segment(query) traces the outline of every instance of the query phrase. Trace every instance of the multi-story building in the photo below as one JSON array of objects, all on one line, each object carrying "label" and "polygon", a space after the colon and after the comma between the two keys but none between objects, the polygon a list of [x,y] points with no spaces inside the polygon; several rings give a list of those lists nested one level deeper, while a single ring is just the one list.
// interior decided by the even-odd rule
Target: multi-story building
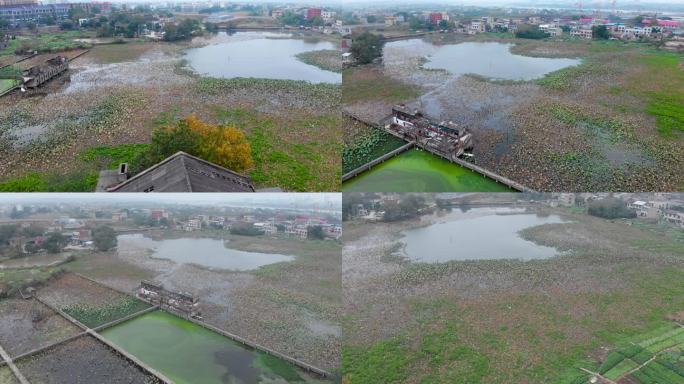
[{"label": "multi-story building", "polygon": [[541,24],[540,26],[539,24],[539,29],[543,32],[549,34],[550,37],[556,37],[562,35],[562,29],[559,27],[552,24]]},{"label": "multi-story building", "polygon": [[0,7],[0,18],[12,22],[21,22],[36,21],[45,17],[51,17],[55,19],[62,19],[67,17],[70,9],[69,5],[65,4],[58,4],[54,5],[36,5],[18,6]]},{"label": "multi-story building", "polygon": [[306,20],[311,20],[317,17],[322,18],[322,9],[320,8],[308,8],[306,11]]},{"label": "multi-story building", "polygon": [[321,14],[321,18],[322,18],[324,22],[331,22],[335,20],[336,16],[336,12],[334,11],[322,11]]},{"label": "multi-story building", "polygon": [[570,31],[571,36],[579,37],[581,38],[588,39],[592,39],[593,35],[592,31],[591,29],[583,28],[577,28]]},{"label": "multi-story building", "polygon": [[684,228],[684,211],[676,210],[672,209],[668,209],[663,212],[663,219],[668,222],[676,225],[680,227]]}]

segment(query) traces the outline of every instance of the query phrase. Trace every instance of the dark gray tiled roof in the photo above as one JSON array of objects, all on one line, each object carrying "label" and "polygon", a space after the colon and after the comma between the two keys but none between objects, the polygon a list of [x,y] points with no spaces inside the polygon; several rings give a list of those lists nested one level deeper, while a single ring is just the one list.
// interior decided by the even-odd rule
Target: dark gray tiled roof
[{"label": "dark gray tiled roof", "polygon": [[183,152],[179,152],[118,185],[109,189],[110,192],[255,192],[254,187],[248,177]]}]

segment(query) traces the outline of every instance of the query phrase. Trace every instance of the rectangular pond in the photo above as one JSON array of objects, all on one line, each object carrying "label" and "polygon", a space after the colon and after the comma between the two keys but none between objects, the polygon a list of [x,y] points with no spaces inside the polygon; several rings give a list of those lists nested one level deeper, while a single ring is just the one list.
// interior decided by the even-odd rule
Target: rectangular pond
[{"label": "rectangular pond", "polygon": [[521,237],[519,231],[529,228],[546,224],[556,224],[566,222],[557,215],[541,215],[506,209],[474,208],[463,212],[456,211],[434,224],[419,228],[402,231],[401,247],[397,254],[416,262],[441,262],[471,260],[515,259],[526,260],[551,258],[560,254],[555,248],[536,244]]},{"label": "rectangular pond", "polygon": [[428,152],[416,149],[412,149],[388,160],[357,176],[343,183],[342,188],[344,192],[479,192],[510,192],[513,191],[506,186],[482,175],[438,157]]},{"label": "rectangular pond", "polygon": [[186,320],[162,311],[156,311],[141,316],[100,332],[104,337],[172,380],[179,384],[227,384],[270,383],[274,384],[304,382],[321,382],[293,365],[280,359],[244,346],[226,337]]}]

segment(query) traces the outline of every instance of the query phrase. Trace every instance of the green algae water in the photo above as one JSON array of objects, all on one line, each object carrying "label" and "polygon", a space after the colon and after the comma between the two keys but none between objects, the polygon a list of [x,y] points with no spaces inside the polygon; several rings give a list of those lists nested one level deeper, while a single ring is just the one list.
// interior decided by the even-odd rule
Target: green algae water
[{"label": "green algae water", "polygon": [[494,192],[513,191],[506,186],[493,180],[424,151],[412,149],[381,164],[343,183],[342,188],[343,192],[353,192],[357,191],[370,192]]},{"label": "green algae water", "polygon": [[195,384],[308,383],[321,382],[311,378],[298,368],[278,358],[243,346],[226,337],[181,318],[162,311],[157,311],[146,314],[103,331],[102,335],[120,347],[178,384]]}]

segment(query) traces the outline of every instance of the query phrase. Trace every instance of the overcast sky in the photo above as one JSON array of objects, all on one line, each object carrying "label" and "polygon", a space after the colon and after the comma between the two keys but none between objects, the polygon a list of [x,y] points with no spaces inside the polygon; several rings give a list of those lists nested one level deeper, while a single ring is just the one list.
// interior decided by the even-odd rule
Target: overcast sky
[{"label": "overcast sky", "polygon": [[341,205],[341,193],[335,193],[52,193],[48,194],[36,193],[1,193],[0,198],[0,205],[28,203],[35,204],[54,203],[52,204],[67,203],[72,204],[79,203],[90,204],[99,202],[120,203],[131,202],[157,204],[183,204],[216,205],[224,206],[235,205],[243,206],[251,204],[260,205],[286,205],[291,207],[295,205],[299,208],[315,207],[321,209],[338,209]]}]

